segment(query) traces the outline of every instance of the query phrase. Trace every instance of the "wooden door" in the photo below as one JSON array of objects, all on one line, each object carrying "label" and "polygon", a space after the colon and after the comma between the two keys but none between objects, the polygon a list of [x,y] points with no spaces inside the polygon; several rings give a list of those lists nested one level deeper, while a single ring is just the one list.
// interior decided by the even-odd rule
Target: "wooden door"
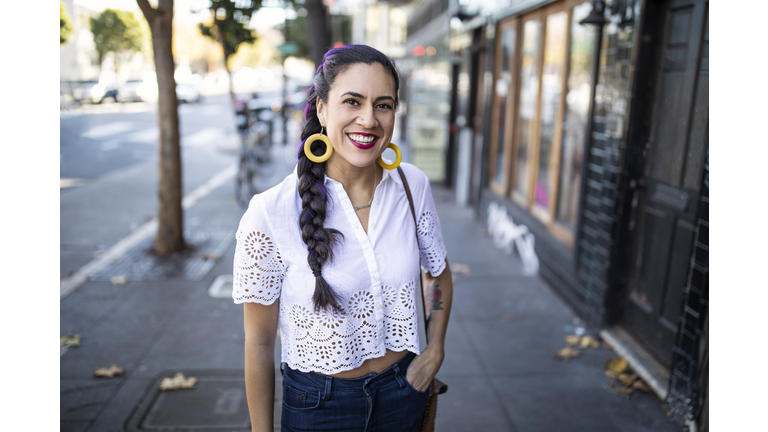
[{"label": "wooden door", "polygon": [[700,190],[700,182],[708,137],[708,0],[671,0],[664,7],[659,69],[657,74],[650,139],[645,150],[645,164],[642,178],[636,180],[635,202],[637,206],[630,226],[633,231],[628,296],[621,324],[641,342],[665,365],[669,366],[680,315],[682,311],[682,301],[691,259],[697,200]]}]

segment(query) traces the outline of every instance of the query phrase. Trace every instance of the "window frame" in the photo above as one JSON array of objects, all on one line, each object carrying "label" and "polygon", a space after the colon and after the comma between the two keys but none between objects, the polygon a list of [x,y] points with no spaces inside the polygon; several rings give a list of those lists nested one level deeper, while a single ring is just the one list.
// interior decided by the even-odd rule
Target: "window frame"
[{"label": "window frame", "polygon": [[[499,127],[492,127],[491,136],[491,144],[489,158],[489,185],[492,190],[502,196],[507,195],[510,187],[510,175],[513,162],[513,147],[514,131],[516,131],[516,110],[518,106],[519,57],[520,37],[520,17],[516,16],[499,22],[497,26],[496,36],[495,58],[500,60],[504,58],[502,51],[503,47],[503,42],[502,34],[505,29],[512,28],[515,32],[514,51],[510,57],[510,83],[507,96],[504,123],[505,136],[503,146],[502,183],[496,182],[496,173],[499,138]],[[503,67],[502,61],[497,61],[494,68],[494,75],[491,94],[493,103],[492,110],[492,125],[500,125],[500,108],[496,98],[495,88]]]},{"label": "window frame", "polygon": [[[491,190],[502,196],[506,196],[530,213],[547,228],[548,232],[560,242],[570,248],[574,248],[576,227],[571,228],[557,221],[557,209],[560,184],[563,131],[569,75],[571,71],[571,49],[573,8],[590,0],[561,0],[536,10],[500,21],[497,25],[495,55],[496,60],[503,59],[502,31],[510,27],[516,28],[515,53],[510,59],[511,84],[507,104],[505,123],[505,133],[501,183],[496,181],[499,125],[499,107],[495,99],[495,86],[503,68],[502,61],[497,61],[494,68],[492,118],[488,184]],[[541,145],[541,120],[543,77],[546,52],[547,32],[547,17],[558,12],[566,12],[565,46],[563,62],[563,73],[560,79],[560,92],[557,110],[555,114],[554,129],[549,158],[550,203],[546,208],[535,202],[536,179],[538,174]],[[540,36],[538,42],[537,74],[538,86],[536,93],[535,114],[532,120],[530,137],[524,176],[526,180],[525,196],[516,190],[520,119],[521,67],[525,23],[537,19],[540,23]],[[590,100],[590,105],[595,102]]]}]

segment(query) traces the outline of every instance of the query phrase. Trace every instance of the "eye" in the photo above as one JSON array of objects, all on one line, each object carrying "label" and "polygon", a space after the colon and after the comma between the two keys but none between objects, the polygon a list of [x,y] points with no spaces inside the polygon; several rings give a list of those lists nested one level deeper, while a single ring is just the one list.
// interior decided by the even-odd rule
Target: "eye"
[{"label": "eye", "polygon": [[349,104],[353,106],[359,106],[359,101],[353,98],[351,98],[344,100],[343,104]]},{"label": "eye", "polygon": [[390,104],[386,103],[381,103],[375,106],[378,108],[383,109],[388,109],[386,110],[392,109],[392,106]]}]

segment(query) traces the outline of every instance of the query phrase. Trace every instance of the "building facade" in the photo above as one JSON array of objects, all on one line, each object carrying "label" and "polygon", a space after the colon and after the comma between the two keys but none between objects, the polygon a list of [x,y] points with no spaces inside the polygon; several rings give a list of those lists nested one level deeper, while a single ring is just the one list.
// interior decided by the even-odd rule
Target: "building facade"
[{"label": "building facade", "polygon": [[680,420],[707,430],[708,372],[708,0],[505,0],[428,0],[411,3],[407,43],[407,135],[415,163],[422,152],[431,178],[455,189],[457,200],[473,206],[480,219],[488,221],[489,209],[501,209],[518,225],[524,225],[532,237],[540,275],[559,293],[593,332],[598,333],[623,355]]}]

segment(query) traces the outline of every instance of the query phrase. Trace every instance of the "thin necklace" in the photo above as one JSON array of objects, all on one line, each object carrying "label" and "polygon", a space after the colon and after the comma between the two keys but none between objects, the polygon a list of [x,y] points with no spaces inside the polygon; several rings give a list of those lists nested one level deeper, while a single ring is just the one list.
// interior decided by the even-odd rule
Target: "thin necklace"
[{"label": "thin necklace", "polygon": [[375,181],[376,177],[375,166],[374,169],[374,176],[373,189],[372,193],[371,198],[368,204],[360,206],[353,207],[356,212],[363,209],[370,207],[372,203],[375,192],[376,183]]}]

